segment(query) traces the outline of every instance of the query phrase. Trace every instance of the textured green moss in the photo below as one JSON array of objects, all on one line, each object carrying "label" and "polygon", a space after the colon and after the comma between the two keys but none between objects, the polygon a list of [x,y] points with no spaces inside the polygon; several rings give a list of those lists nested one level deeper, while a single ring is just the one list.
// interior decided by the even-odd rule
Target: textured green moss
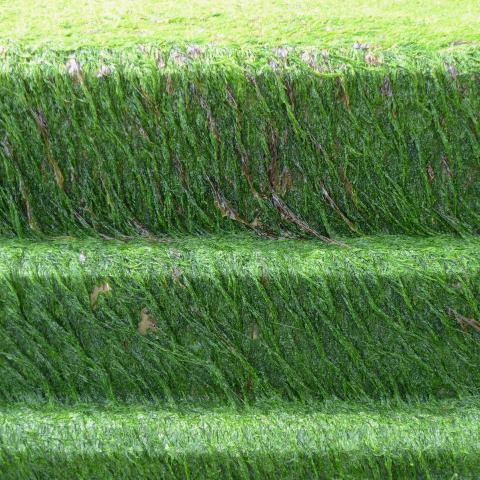
[{"label": "textured green moss", "polygon": [[0,75],[0,139],[0,231],[1,235],[122,234],[129,236],[249,230],[265,235],[295,234],[336,236],[386,233],[427,234],[438,232],[479,232],[479,134],[477,116],[480,104],[477,50],[465,48],[426,56],[409,55],[409,50],[330,53],[295,51],[273,50],[214,50],[115,51],[81,50],[74,61],[59,53],[6,52]]}]

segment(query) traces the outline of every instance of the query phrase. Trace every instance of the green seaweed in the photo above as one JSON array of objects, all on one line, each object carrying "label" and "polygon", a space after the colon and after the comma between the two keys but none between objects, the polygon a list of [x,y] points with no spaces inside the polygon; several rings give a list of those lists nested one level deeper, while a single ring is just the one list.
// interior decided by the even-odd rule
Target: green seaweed
[{"label": "green seaweed", "polygon": [[[24,401],[32,398],[68,401],[141,401],[145,399],[176,402],[238,404],[271,398],[282,398],[294,401],[335,398],[349,399],[418,399],[455,397],[479,393],[478,310],[479,241],[474,237],[464,240],[447,237],[427,239],[390,238],[346,239],[344,246],[325,246],[322,242],[297,240],[269,241],[249,236],[223,237],[206,236],[155,241],[58,240],[38,241],[5,240],[1,243],[0,300],[2,307],[0,350],[0,398],[4,401]],[[148,310],[147,327],[139,334],[142,312]],[[92,292],[99,292],[92,301]]]},{"label": "green seaweed", "polygon": [[468,477],[479,469],[480,409],[478,400],[469,399],[462,401],[439,401],[426,404],[380,404],[331,402],[304,406],[275,403],[241,410],[200,408],[162,409],[152,405],[106,406],[78,405],[72,408],[59,405],[27,407],[11,407],[0,413],[0,465],[3,479],[14,480],[27,478],[50,479],[77,478],[81,479],[102,478],[231,478],[319,478],[443,478]]},{"label": "green seaweed", "polygon": [[270,49],[213,49],[193,54],[173,48],[167,50],[81,50],[72,57],[62,53],[17,51],[7,52],[0,73],[0,139],[0,235],[9,236],[64,235],[156,236],[185,233],[189,234],[252,231],[266,237],[289,235],[326,237],[392,234],[479,233],[479,134],[476,113],[479,109],[478,50],[470,48],[425,55],[408,55],[408,50],[368,52],[359,51],[331,52],[292,50],[287,54]]},{"label": "green seaweed", "polygon": [[122,49],[83,48],[72,52],[0,47],[0,465],[1,479],[39,478],[449,478],[474,476],[480,467],[478,454],[480,296],[479,135],[479,49],[466,45],[436,51],[404,46],[389,50],[360,44],[354,49],[328,51],[313,48],[141,46]]}]

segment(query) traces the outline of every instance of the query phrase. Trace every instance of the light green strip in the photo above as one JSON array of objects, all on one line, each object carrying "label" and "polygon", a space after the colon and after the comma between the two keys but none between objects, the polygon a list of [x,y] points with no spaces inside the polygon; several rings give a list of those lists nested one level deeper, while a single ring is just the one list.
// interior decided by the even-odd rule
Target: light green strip
[{"label": "light green strip", "polygon": [[61,473],[55,468],[60,468],[64,474],[80,464],[80,472],[90,469],[104,479],[105,470],[113,474],[129,466],[138,471],[163,472],[173,465],[181,478],[186,477],[184,468],[192,468],[193,477],[198,478],[209,472],[213,475],[216,468],[237,468],[236,478],[244,478],[248,468],[266,472],[270,471],[290,477],[301,471],[326,475],[331,473],[365,475],[378,478],[417,472],[424,474],[473,473],[478,466],[477,453],[480,446],[480,408],[477,398],[461,401],[446,401],[421,404],[368,404],[333,402],[303,406],[278,403],[240,410],[230,409],[163,409],[159,406],[138,405],[101,407],[91,405],[65,406],[6,407],[0,414],[1,461],[9,478],[14,478],[14,466],[21,472]]}]

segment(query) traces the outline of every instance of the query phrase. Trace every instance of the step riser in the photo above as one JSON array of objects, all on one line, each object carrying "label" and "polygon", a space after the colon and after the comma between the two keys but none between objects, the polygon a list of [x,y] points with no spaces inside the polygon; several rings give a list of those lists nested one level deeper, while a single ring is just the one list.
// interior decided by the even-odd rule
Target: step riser
[{"label": "step riser", "polygon": [[[351,479],[388,478],[428,478],[441,480],[459,475],[469,478],[480,469],[480,464],[476,451],[469,454],[440,451],[428,455],[412,449],[401,454],[380,455],[375,452],[369,452],[362,458],[356,458],[350,454],[329,456],[318,454],[307,455],[288,453],[284,455],[278,454],[245,454],[240,451],[230,456],[201,454],[195,455],[176,455],[173,459],[171,454],[160,455],[149,452],[133,455],[109,455],[99,454],[66,456],[61,454],[46,456],[45,453],[16,455],[14,460],[2,464],[2,478],[6,480],[22,480],[29,478],[51,480],[55,479],[62,480],[67,477],[85,480],[93,478],[103,478],[125,480],[140,478],[204,479],[213,477],[229,479],[278,478],[295,480],[299,478],[326,480],[333,478]],[[452,448],[460,448],[464,445],[456,445]]]},{"label": "step riser", "polygon": [[[478,335],[474,318],[478,318],[479,277],[474,248],[456,261],[427,254],[398,253],[405,267],[394,269],[395,261],[386,262],[386,254],[373,255],[366,264],[360,253],[325,250],[310,250],[310,257],[282,246],[278,252],[242,252],[240,246],[236,256],[213,248],[203,256],[178,249],[181,260],[167,256],[172,246],[139,249],[113,255],[114,245],[100,254],[84,249],[89,267],[80,265],[75,249],[49,253],[46,243],[38,253],[31,249],[28,257],[0,276],[2,351],[0,382],[1,399],[11,401],[37,397],[69,400],[136,399],[142,398],[201,401],[247,401],[275,396],[292,399],[339,398],[441,397],[478,393],[480,382]],[[143,308],[148,308],[157,328],[138,333]],[[101,292],[92,307],[90,293],[108,282],[109,291]]]},{"label": "step riser", "polygon": [[[155,59],[136,52],[117,54],[79,53],[78,62],[84,70],[82,80],[67,75],[62,55],[47,54],[43,64],[34,64],[13,55],[7,57],[1,79],[0,102],[2,106],[0,133],[4,145],[0,150],[0,234],[23,235],[41,232],[48,234],[74,234],[80,231],[129,234],[241,230],[254,230],[266,234],[277,234],[283,230],[312,234],[297,224],[300,218],[320,234],[343,235],[389,233],[480,232],[478,165],[480,153],[477,113],[480,109],[480,82],[473,68],[479,53],[411,60],[386,54],[383,65],[366,65],[361,52],[327,59],[318,54],[320,73],[306,63],[299,52],[290,56],[287,66],[273,71],[266,51],[260,51],[254,61],[246,54],[227,55],[213,52],[204,61],[188,60],[187,65],[159,69]],[[97,79],[98,65],[107,63],[115,67],[112,75]],[[273,192],[281,198],[284,205],[273,200]]]}]

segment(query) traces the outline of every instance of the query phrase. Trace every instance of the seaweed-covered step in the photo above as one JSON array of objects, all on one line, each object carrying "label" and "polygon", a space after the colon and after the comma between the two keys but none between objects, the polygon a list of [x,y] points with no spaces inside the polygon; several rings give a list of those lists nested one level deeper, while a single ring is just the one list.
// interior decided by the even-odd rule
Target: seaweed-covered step
[{"label": "seaweed-covered step", "polygon": [[103,478],[133,479],[140,478],[326,478],[450,478],[474,475],[480,467],[478,452],[480,440],[480,401],[471,399],[460,401],[440,401],[421,404],[366,404],[334,402],[305,406],[278,403],[239,410],[232,408],[167,408],[144,405],[100,407],[92,405],[69,407],[56,405],[28,407],[11,406],[1,410],[0,417],[0,469],[4,480],[26,479]]},{"label": "seaweed-covered step", "polygon": [[446,397],[478,393],[480,382],[479,292],[480,240],[476,238],[461,239],[447,236],[430,238],[382,237],[345,240],[342,245],[326,245],[319,241],[265,240],[247,236],[225,236],[132,241],[59,239],[46,241],[2,240],[0,246],[0,398],[6,402],[30,399],[101,400],[165,399],[171,401],[189,400],[193,404],[208,399],[219,403],[248,402],[264,398],[307,399],[409,398]]},{"label": "seaweed-covered step", "polygon": [[476,233],[480,232],[479,131],[478,114],[480,110],[479,51],[476,47],[412,55],[412,50],[334,51],[283,49],[283,53],[268,48],[210,48],[199,55],[167,49],[83,49],[70,55],[41,49],[34,53],[11,49],[2,58],[0,73],[0,235],[92,235],[98,233],[131,235],[239,231],[251,230],[264,235],[286,232],[322,236],[394,234]]}]

